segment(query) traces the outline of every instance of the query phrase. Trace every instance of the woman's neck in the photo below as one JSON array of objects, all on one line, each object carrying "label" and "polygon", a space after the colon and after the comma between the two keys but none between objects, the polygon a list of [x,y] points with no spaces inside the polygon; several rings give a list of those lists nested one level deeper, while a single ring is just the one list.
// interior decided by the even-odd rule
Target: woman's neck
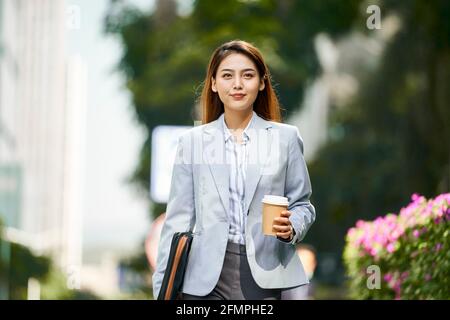
[{"label": "woman's neck", "polygon": [[225,122],[229,130],[244,130],[247,126],[252,117],[253,113],[253,109],[251,108],[252,109],[241,111],[237,111],[226,109],[224,113]]}]

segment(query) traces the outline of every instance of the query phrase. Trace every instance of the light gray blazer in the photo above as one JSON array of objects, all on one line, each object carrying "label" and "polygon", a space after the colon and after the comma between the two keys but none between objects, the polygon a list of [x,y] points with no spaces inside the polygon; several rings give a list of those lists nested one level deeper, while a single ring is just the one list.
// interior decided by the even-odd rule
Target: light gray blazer
[{"label": "light gray blazer", "polygon": [[[247,212],[247,222],[245,230],[246,250],[250,268],[255,281],[261,288],[287,288],[309,283],[301,262],[295,251],[295,244],[302,240],[315,219],[315,209],[309,200],[311,193],[311,185],[303,154],[303,142],[297,128],[293,126],[264,120],[255,114],[253,126],[249,131],[250,141],[250,150],[246,176],[245,195],[245,212]],[[222,267],[228,238],[229,222],[229,166],[225,160],[225,145],[222,122],[216,120],[207,124],[192,128],[180,137],[173,171],[170,194],[158,250],[157,266],[152,278],[154,298],[158,296],[168,258],[172,236],[175,232],[186,231],[194,227],[195,234],[192,244],[182,292],[193,295],[204,296],[210,293],[218,282]],[[288,210],[292,212],[290,219],[296,232],[294,239],[290,244],[271,236],[265,236],[262,232],[262,199],[265,194],[284,196],[289,200]]]}]

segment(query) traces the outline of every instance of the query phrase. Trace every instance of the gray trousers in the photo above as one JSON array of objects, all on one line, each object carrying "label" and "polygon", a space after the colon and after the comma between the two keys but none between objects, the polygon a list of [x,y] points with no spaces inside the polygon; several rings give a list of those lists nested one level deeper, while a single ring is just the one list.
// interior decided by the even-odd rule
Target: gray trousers
[{"label": "gray trousers", "polygon": [[277,300],[281,299],[281,295],[282,289],[265,289],[258,286],[254,280],[247,260],[245,245],[228,242],[222,270],[217,284],[211,293],[206,296],[196,296],[183,293],[183,299],[186,300]]}]

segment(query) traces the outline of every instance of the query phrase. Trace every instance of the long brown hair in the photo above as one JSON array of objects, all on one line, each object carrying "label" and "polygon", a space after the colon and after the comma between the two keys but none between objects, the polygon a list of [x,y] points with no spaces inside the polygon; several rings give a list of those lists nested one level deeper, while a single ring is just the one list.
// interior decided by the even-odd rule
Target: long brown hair
[{"label": "long brown hair", "polygon": [[256,99],[253,105],[253,110],[261,117],[267,120],[281,122],[280,106],[276,95],[271,83],[271,78],[269,70],[263,59],[261,52],[256,47],[249,43],[241,40],[235,40],[224,43],[215,50],[210,59],[202,92],[200,99],[200,103],[202,110],[202,125],[215,120],[224,112],[224,106],[217,93],[212,91],[212,78],[216,77],[217,70],[221,62],[228,56],[233,53],[238,53],[243,54],[253,61],[257,68],[260,79],[264,79],[265,87],[262,91],[259,91]]}]

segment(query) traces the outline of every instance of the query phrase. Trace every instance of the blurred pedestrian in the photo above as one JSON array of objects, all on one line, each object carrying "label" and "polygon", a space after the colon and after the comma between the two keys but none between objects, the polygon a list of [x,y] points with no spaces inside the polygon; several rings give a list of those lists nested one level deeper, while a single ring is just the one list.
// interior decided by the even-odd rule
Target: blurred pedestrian
[{"label": "blurred pedestrian", "polygon": [[296,251],[301,261],[309,281],[309,283],[301,286],[286,290],[282,291],[282,300],[310,300],[314,299],[314,284],[313,280],[314,272],[316,268],[317,264],[316,252],[313,246],[305,244],[299,244]]}]

